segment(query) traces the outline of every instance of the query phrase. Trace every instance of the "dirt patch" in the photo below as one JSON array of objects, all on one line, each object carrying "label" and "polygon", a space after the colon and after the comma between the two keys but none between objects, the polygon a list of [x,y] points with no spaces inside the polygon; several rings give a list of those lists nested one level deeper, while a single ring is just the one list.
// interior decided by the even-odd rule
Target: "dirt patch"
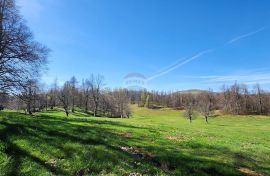
[{"label": "dirt patch", "polygon": [[248,176],[265,176],[262,174],[260,174],[254,171],[247,168],[245,168],[241,167],[240,169],[239,167],[239,171],[242,173],[246,174]]},{"label": "dirt patch", "polygon": [[173,141],[186,141],[191,139],[191,138],[187,136],[182,135],[180,136],[165,136],[165,139]]},{"label": "dirt patch", "polygon": [[45,164],[49,166],[51,171],[54,172],[56,171],[57,167],[57,159],[51,159],[45,162]]},{"label": "dirt patch", "polygon": [[[165,171],[169,171],[177,169],[176,168],[176,166],[171,164],[168,162],[160,162],[157,157],[153,154],[142,149],[137,148],[133,147],[120,147],[121,150],[128,153],[129,154],[136,159],[145,159],[152,162],[155,165]],[[147,175],[146,172],[144,173],[140,174],[142,175]]]},{"label": "dirt patch", "polygon": [[133,147],[120,147],[121,150],[128,153],[134,157],[134,158],[139,159],[152,158],[155,156],[152,153],[145,151],[142,149],[137,148]]},{"label": "dirt patch", "polygon": [[144,176],[140,173],[128,173],[130,174],[126,174],[123,176]]},{"label": "dirt patch", "polygon": [[57,165],[58,161],[65,160],[63,159],[51,159],[45,162],[45,163],[48,167],[49,165],[50,170],[53,172],[55,172],[57,169]]},{"label": "dirt patch", "polygon": [[115,135],[127,138],[132,138],[132,134],[127,132],[114,132]]},{"label": "dirt patch", "polygon": [[167,138],[165,139],[172,140],[177,140],[179,139],[175,136],[168,136],[164,138]]}]

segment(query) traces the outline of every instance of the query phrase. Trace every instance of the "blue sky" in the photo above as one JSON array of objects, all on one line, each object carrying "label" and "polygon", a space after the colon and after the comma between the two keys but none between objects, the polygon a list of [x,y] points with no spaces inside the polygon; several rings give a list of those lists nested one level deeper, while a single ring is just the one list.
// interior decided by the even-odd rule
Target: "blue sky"
[{"label": "blue sky", "polygon": [[168,0],[78,0],[74,1],[68,0],[18,0],[18,4],[21,8],[21,12],[34,34],[36,39],[46,45],[52,50],[49,60],[48,71],[43,77],[43,81],[49,85],[56,77],[60,83],[75,75],[79,80],[89,77],[91,73],[104,75],[108,87],[118,87],[122,85],[124,76],[131,72],[138,72],[144,74],[148,79],[148,88],[162,90],[179,90],[196,88],[205,89],[211,88],[217,91],[224,84],[231,84],[236,81],[250,85],[259,83],[265,88],[270,89],[270,0],[218,0]]}]

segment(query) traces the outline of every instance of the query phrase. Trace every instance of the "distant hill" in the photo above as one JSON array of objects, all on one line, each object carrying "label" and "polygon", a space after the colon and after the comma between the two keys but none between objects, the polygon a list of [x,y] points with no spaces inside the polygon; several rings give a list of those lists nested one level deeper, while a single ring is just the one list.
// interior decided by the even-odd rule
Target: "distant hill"
[{"label": "distant hill", "polygon": [[205,92],[209,92],[207,90],[193,89],[190,89],[188,90],[177,91],[180,93],[187,94],[197,94]]}]

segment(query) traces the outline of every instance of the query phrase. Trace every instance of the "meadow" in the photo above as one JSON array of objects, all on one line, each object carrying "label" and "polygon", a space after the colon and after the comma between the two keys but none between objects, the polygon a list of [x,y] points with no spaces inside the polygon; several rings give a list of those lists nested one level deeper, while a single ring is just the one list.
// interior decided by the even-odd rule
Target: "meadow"
[{"label": "meadow", "polygon": [[128,119],[96,117],[77,111],[67,118],[62,110],[58,109],[45,112],[36,113],[32,116],[17,112],[9,111],[0,112],[0,175],[79,175],[155,175],[198,175],[202,176],[207,175],[246,175],[255,176],[270,175],[270,117],[264,116],[237,116],[217,114],[209,119],[209,124],[205,123],[204,119],[198,115],[191,123],[184,117],[184,112],[170,109],[153,110],[132,106],[133,115]]}]

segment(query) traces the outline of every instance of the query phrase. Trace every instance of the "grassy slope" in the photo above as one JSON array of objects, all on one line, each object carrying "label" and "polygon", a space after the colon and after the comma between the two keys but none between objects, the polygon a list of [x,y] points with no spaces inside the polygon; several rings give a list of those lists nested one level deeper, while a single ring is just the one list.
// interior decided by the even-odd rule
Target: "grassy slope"
[{"label": "grassy slope", "polygon": [[[239,168],[246,168],[270,176],[270,118],[266,117],[239,116],[239,117],[226,116],[211,118],[209,124],[205,124],[203,118],[198,118],[190,124],[179,111],[166,109],[158,110],[150,110],[133,106],[134,116],[129,119],[113,119],[88,117],[82,113],[77,113],[66,119],[63,112],[55,111],[36,114],[34,118],[13,112],[1,112],[0,117],[0,175],[48,175],[52,174],[59,175],[120,175],[137,172],[151,175],[243,175]],[[127,151],[120,148],[132,146],[134,148]]]}]

